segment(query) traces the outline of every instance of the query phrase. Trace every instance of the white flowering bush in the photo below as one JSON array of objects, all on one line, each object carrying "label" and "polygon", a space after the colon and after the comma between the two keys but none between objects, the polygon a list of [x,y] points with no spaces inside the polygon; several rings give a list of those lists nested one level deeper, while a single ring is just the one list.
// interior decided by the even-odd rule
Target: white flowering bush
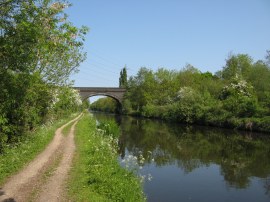
[{"label": "white flowering bush", "polygon": [[50,92],[51,96],[51,100],[50,104],[49,109],[53,115],[60,116],[67,114],[68,114],[71,112],[75,112],[79,110],[82,105],[82,101],[80,95],[78,91],[72,88],[68,87],[56,87],[50,90],[52,91]]},{"label": "white flowering bush", "polygon": [[56,87],[55,89],[51,89],[50,93],[51,95],[51,103],[49,108],[52,109],[53,109],[60,100],[59,97],[58,89]]},{"label": "white flowering bush", "polygon": [[186,99],[190,99],[188,100],[192,99],[193,100],[195,96],[195,91],[190,87],[181,87],[179,91],[177,92],[176,99],[177,100]]},{"label": "white flowering bush", "polygon": [[252,95],[253,87],[244,80],[240,79],[236,76],[229,85],[225,86],[222,90],[221,95],[221,99],[225,99],[229,97],[230,96],[241,96],[252,97]]},{"label": "white flowering bush", "polygon": [[203,106],[203,101],[201,93],[197,91],[190,87],[181,87],[177,94],[175,101],[176,99],[176,104],[168,110],[170,111],[169,116],[173,117],[182,122],[191,123],[192,123],[198,119],[200,119],[200,117],[202,113],[201,111]]},{"label": "white flowering bush", "polygon": [[223,102],[224,109],[225,109],[231,113],[235,116],[242,117],[249,117],[253,116],[256,112],[258,108],[257,98],[253,92],[253,88],[250,84],[236,76],[229,85],[225,86],[222,91],[220,97]]},{"label": "white flowering bush", "polygon": [[82,105],[82,100],[78,90],[74,89],[70,89],[71,91],[71,98],[73,101],[75,105],[80,106]]}]

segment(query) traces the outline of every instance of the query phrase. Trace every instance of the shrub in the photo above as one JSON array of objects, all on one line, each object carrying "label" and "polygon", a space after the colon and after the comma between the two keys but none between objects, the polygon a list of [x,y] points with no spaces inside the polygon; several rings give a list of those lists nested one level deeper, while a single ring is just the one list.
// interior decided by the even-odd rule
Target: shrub
[{"label": "shrub", "polygon": [[253,92],[253,87],[245,81],[237,77],[235,77],[231,82],[230,84],[224,87],[221,93],[220,98],[223,102],[224,109],[228,111],[229,112],[233,113],[233,116],[242,117],[250,117],[255,115],[258,109],[258,104],[257,99],[254,93]]}]

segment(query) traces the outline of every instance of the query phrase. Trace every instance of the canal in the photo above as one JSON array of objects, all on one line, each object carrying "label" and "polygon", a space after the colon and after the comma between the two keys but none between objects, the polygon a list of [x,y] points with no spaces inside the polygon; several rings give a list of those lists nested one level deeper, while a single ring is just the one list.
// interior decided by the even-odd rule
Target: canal
[{"label": "canal", "polygon": [[143,188],[148,201],[152,201],[156,202],[161,201],[179,201],[183,202],[188,201],[202,201],[209,202],[213,201],[258,202],[270,202],[270,136],[259,134],[214,128],[189,126],[164,122],[156,120],[152,120],[125,116],[118,116],[100,113],[94,113],[95,118],[99,121],[104,121],[114,119],[119,124],[122,133],[119,140],[119,161],[122,165],[135,170],[141,178],[144,178]]}]

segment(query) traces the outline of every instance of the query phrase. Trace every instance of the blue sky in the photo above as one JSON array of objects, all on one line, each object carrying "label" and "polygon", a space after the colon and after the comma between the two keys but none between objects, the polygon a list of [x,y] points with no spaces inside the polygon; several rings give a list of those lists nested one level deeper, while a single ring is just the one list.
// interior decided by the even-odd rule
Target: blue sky
[{"label": "blue sky", "polygon": [[72,77],[75,81],[75,86],[83,86],[118,87],[119,71],[126,65],[128,69],[128,76],[135,75],[140,67],[147,67],[155,70],[161,67],[179,70],[189,63],[203,72],[209,71],[213,73],[221,69],[225,64],[225,60],[231,52],[235,54],[241,53],[248,54],[255,60],[264,59],[266,50],[270,50],[270,0],[70,0],[73,6],[67,9],[70,21],[77,26],[85,25],[91,29],[86,37],[85,48],[87,59],[80,67],[80,72]]}]

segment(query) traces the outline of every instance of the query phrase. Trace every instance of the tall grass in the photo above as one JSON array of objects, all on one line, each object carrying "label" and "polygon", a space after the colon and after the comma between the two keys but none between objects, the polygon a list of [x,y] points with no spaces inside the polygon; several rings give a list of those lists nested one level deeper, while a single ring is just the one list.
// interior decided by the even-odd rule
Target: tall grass
[{"label": "tall grass", "polygon": [[117,125],[115,121],[109,120],[105,122],[101,122],[97,124],[97,128],[103,131],[101,131],[104,135],[111,136],[114,138],[118,138],[120,134],[120,130],[118,125]]},{"label": "tall grass", "polygon": [[[145,199],[142,190],[142,186],[139,179],[130,171],[126,170],[120,166],[117,160],[117,139],[113,137],[117,135],[112,132],[117,130],[115,126],[108,126],[108,124],[101,124],[97,130],[96,122],[88,113],[79,121],[76,127],[76,133],[75,138],[77,149],[74,160],[74,166],[71,172],[68,184],[69,195],[72,201],[144,201]],[[110,132],[106,131],[107,128]]]}]

